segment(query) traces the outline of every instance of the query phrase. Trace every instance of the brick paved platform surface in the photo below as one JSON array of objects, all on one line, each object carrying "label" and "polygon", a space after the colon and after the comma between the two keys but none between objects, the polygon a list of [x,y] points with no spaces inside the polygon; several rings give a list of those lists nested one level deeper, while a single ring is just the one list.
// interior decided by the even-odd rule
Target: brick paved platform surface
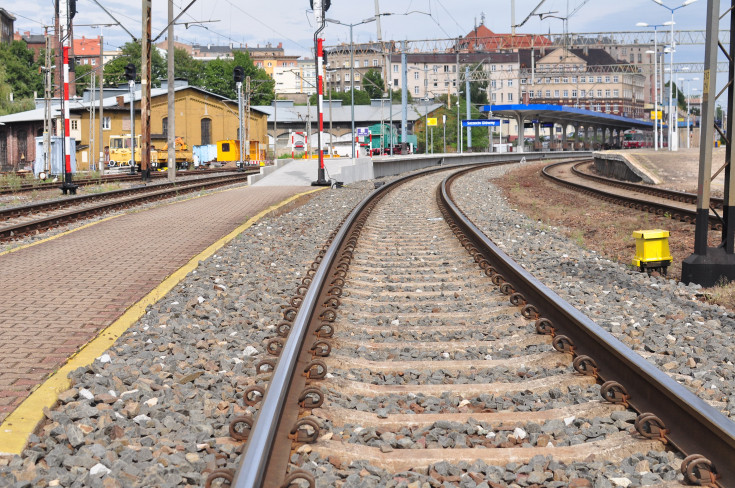
[{"label": "brick paved platform surface", "polygon": [[0,422],[25,399],[32,390],[82,346],[191,258],[266,208],[303,191],[305,187],[245,187],[121,216],[35,246],[0,256],[0,391]]}]

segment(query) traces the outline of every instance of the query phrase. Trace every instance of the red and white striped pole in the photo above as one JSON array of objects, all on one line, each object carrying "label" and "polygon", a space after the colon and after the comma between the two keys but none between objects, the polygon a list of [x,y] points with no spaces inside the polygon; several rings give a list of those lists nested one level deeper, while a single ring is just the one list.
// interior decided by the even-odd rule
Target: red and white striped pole
[{"label": "red and white striped pole", "polygon": [[63,127],[64,133],[62,151],[64,158],[64,181],[61,188],[64,195],[69,191],[71,195],[76,193],[76,186],[72,182],[71,158],[70,127],[69,92],[69,46],[63,46],[63,100],[64,122]]},{"label": "red and white striped pole", "polygon": [[318,66],[317,79],[318,103],[318,128],[319,132],[318,139],[319,171],[319,179],[324,180],[324,156],[321,141],[321,136],[323,132],[323,43],[324,39],[320,38],[317,41],[317,62]]}]

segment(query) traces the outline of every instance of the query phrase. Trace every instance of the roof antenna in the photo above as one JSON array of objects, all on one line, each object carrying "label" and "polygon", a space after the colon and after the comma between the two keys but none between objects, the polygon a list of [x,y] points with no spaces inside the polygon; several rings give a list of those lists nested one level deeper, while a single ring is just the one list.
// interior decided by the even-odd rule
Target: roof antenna
[{"label": "roof antenna", "polygon": [[481,12],[481,21],[480,25],[484,25],[485,23],[485,13],[483,12]]}]

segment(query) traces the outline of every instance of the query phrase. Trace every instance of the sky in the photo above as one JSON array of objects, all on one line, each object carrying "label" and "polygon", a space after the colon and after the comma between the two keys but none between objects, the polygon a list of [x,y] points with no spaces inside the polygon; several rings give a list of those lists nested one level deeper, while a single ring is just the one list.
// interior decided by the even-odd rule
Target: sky
[{"label": "sky", "polygon": [[[193,1],[192,5],[178,22],[189,24],[176,26],[176,37],[181,42],[223,45],[231,43],[253,46],[282,43],[287,55],[309,56],[313,44],[314,16],[307,0],[174,0],[174,16]],[[511,0],[378,0],[380,13],[392,13],[381,17],[383,40],[406,40],[447,39],[465,35],[484,19],[485,25],[495,33],[506,33],[511,31]],[[671,20],[671,12],[652,0],[545,0],[537,12],[549,12],[558,17],[568,17],[568,32],[581,33],[642,30],[635,23],[661,24]],[[32,0],[28,3],[17,1],[5,9],[16,15],[15,30],[43,33],[43,25],[53,24],[53,0]],[[376,14],[375,0],[333,0],[326,17],[354,25]],[[75,18],[75,37],[99,35],[100,29],[80,25],[112,22],[110,18],[93,0],[77,0],[78,13]],[[104,0],[97,0],[137,37],[141,35],[141,3]],[[702,30],[705,23],[707,0],[698,0],[674,12],[675,28],[685,30]],[[540,19],[534,15],[516,33],[563,33],[564,21],[557,18]],[[328,23],[323,35],[326,47],[349,41],[349,26]],[[157,36],[167,25],[167,1],[153,0],[153,37]],[[131,39],[121,27],[103,27],[106,49],[115,49]],[[377,24],[373,22],[353,27],[354,42],[365,42],[377,39]],[[516,24],[521,23],[539,4],[541,0],[515,0]],[[676,61],[703,61],[703,47],[682,47],[677,52]],[[679,7],[684,0],[661,0],[668,8]],[[209,21],[199,25],[194,21]]]}]

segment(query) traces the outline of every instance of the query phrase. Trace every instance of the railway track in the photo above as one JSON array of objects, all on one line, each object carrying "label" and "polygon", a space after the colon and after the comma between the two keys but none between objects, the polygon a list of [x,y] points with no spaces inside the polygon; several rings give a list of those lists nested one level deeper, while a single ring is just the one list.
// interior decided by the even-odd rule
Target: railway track
[{"label": "railway track", "polygon": [[220,175],[174,183],[166,183],[143,186],[100,193],[59,199],[0,210],[0,241],[11,240],[81,219],[120,209],[127,208],[149,202],[173,197],[182,194],[229,185],[240,182],[246,182],[249,174],[253,174],[253,171],[224,175]]},{"label": "railway track", "polygon": [[[597,470],[625,475],[624,467],[640,460],[658,459],[655,469],[674,485],[678,477],[697,484],[735,486],[735,427],[732,422],[608,334],[515,263],[463,216],[450,197],[453,180],[467,169],[444,181],[447,172],[429,172],[405,178],[376,191],[355,209],[322,249],[290,302],[267,348],[273,357],[256,362],[253,380],[243,392],[243,403],[257,409],[257,417],[240,416],[232,420],[229,433],[237,440],[246,441],[238,470],[217,469],[209,475],[207,487],[222,481],[236,487],[315,486],[506,486],[591,486],[572,474]],[[347,465],[357,469],[345,479],[335,474]]]},{"label": "railway track", "polygon": [[[142,179],[139,174],[112,174],[102,176],[98,178],[84,178],[74,179],[73,183],[79,186],[91,186],[110,183],[133,182],[138,182]],[[40,183],[22,183],[16,187],[12,188],[8,187],[0,187],[0,195],[22,193],[35,191],[58,190],[62,182],[50,183]],[[232,168],[214,168],[202,170],[193,170],[177,171],[177,176],[194,176],[206,174],[213,174],[227,172],[233,172]],[[151,178],[156,179],[167,178],[168,172],[151,172]]]},{"label": "railway track", "polygon": [[[581,162],[577,161],[556,163],[545,166],[542,170],[542,174],[545,178],[572,189],[625,207],[652,213],[693,224],[696,220],[696,195],[688,193],[652,187],[645,185],[624,182],[587,173],[580,170],[580,166],[590,164],[589,160]],[[711,229],[722,230],[723,222],[717,210],[722,208],[722,199],[712,198],[709,221]],[[614,192],[608,188],[615,188]]]}]

